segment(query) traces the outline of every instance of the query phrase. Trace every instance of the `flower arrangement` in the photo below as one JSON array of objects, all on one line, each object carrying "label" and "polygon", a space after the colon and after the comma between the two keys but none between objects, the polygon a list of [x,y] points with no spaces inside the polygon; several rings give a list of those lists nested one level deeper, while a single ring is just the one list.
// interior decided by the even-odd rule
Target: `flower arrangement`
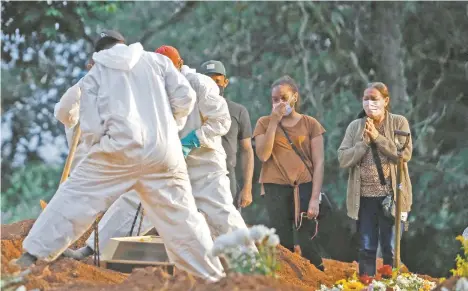
[{"label": "flower arrangement", "polygon": [[448,280],[445,278],[441,278],[439,286],[440,290],[446,291],[455,290],[455,291],[462,290],[468,290],[468,227],[462,236],[457,236],[456,240],[460,241],[462,245],[461,249],[463,250],[463,255],[458,254],[455,260],[456,262],[456,268],[451,270],[453,277]]},{"label": "flower arrangement", "polygon": [[456,260],[456,269],[452,269],[451,272],[453,276],[467,277],[468,279],[468,239],[467,239],[460,235],[456,239],[461,242],[462,246],[462,249],[464,253],[464,257],[458,254],[455,260]]},{"label": "flower arrangement", "polygon": [[384,266],[378,270],[376,277],[362,276],[359,279],[355,273],[351,278],[345,280],[343,279],[336,282],[333,287],[329,288],[324,285],[321,286],[320,291],[337,291],[341,290],[348,291],[354,290],[363,291],[385,291],[389,290],[396,291],[410,290],[419,291],[429,291],[436,287],[436,284],[421,278],[414,274],[408,273],[403,273],[399,274],[396,270],[392,270],[390,266]]},{"label": "flower arrangement", "polygon": [[275,276],[275,272],[279,269],[279,263],[277,259],[276,248],[280,241],[278,235],[275,234],[276,230],[274,228],[270,229],[262,225],[256,225],[249,229],[241,229],[222,235],[215,239],[212,254],[225,259],[228,264],[228,268],[227,272],[234,272],[244,274],[258,274],[262,275]]}]

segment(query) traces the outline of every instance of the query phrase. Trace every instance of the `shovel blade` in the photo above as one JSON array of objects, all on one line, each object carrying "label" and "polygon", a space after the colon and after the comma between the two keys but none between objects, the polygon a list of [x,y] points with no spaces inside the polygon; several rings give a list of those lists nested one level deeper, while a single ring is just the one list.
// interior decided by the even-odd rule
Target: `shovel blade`
[{"label": "shovel blade", "polygon": [[42,209],[43,211],[47,205],[47,204],[44,200],[40,200],[40,205]]}]

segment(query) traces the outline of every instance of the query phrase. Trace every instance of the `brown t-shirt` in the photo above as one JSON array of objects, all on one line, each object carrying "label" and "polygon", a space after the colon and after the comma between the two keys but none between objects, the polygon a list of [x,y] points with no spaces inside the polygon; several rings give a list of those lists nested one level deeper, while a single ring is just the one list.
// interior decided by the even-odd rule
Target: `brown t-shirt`
[{"label": "brown t-shirt", "polygon": [[[300,158],[292,148],[282,130],[278,125],[276,133],[271,157],[262,165],[262,170],[260,176],[260,183],[271,183],[285,185],[290,185],[295,182],[299,184],[312,181],[312,177]],[[304,155],[308,161],[309,165],[313,170],[311,150],[311,139],[324,133],[326,131],[319,122],[313,117],[302,115],[302,118],[292,127],[284,127],[287,133],[295,145]],[[255,137],[266,133],[270,120],[270,116],[263,116],[258,121],[253,136]]]}]

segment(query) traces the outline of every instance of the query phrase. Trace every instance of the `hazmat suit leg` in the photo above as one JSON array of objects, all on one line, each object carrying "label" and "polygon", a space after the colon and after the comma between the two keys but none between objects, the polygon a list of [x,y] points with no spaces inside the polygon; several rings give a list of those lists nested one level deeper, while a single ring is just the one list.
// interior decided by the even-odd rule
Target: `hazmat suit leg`
[{"label": "hazmat suit leg", "polygon": [[119,195],[128,191],[135,184],[139,167],[134,165],[115,165],[110,162],[109,154],[91,153],[72,171],[70,176],[59,188],[47,206],[36,221],[23,243],[23,249],[38,258],[48,261],[53,261],[71,244],[79,238],[92,224],[98,213],[108,208]]},{"label": "hazmat suit leg", "polygon": [[247,227],[241,215],[234,205],[230,189],[230,182],[227,176],[225,161],[225,154],[212,149],[203,148],[199,148],[191,151],[190,155],[186,159],[193,195],[195,199],[197,207],[205,216],[209,225],[213,238],[238,229]]},{"label": "hazmat suit leg", "polygon": [[[107,245],[111,238],[120,237],[128,237],[133,224],[140,200],[139,194],[133,190],[119,197],[108,209],[100,221],[98,226],[99,240],[99,248],[102,252]],[[143,216],[143,220],[141,224],[141,233],[153,227],[153,225],[146,214],[146,210]],[[86,242],[86,245],[94,251],[94,245],[95,233],[94,230]],[[140,209],[133,231],[133,236],[137,235],[140,224],[141,214],[142,209]]]},{"label": "hazmat suit leg", "polygon": [[[212,281],[217,280],[223,276],[222,265],[217,257],[212,256],[211,251],[213,244],[208,226],[201,213],[198,212],[191,191],[190,182],[186,171],[173,172],[164,167],[155,171],[147,172],[134,188],[138,191],[145,213],[163,239],[170,260],[180,269],[188,272],[197,274],[203,278]],[[176,168],[185,163],[181,154],[179,164]]]},{"label": "hazmat suit leg", "polygon": [[92,152],[83,160],[71,174],[68,180],[62,184],[48,205],[36,221],[23,243],[23,249],[38,258],[48,261],[53,261],[71,244],[79,238],[92,224],[98,213],[107,209],[122,193],[126,193],[133,188],[138,191],[147,216],[160,233],[167,248],[171,250],[171,259],[179,269],[186,271],[207,280],[214,281],[223,276],[222,267],[218,259],[211,256],[210,251],[213,244],[208,227],[201,214],[197,212],[194,199],[190,194],[191,190],[190,183],[185,169],[182,153],[170,167],[165,163],[143,165],[139,163],[127,164],[113,158],[109,153]]}]

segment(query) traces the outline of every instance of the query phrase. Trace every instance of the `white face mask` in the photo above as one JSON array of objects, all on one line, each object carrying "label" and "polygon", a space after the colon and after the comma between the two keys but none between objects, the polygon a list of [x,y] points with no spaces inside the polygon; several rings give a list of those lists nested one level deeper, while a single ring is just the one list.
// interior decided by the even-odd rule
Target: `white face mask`
[{"label": "white face mask", "polygon": [[363,101],[363,107],[367,115],[376,116],[378,116],[384,113],[385,107],[385,101],[382,99],[374,101],[372,100],[367,100]]},{"label": "white face mask", "polygon": [[290,105],[290,101],[292,97],[291,97],[287,100],[289,101],[282,101],[278,103],[273,104],[273,111],[279,104],[283,103],[287,106],[285,106],[286,111],[285,112],[285,116],[287,116],[291,114],[293,109],[292,108]]}]

